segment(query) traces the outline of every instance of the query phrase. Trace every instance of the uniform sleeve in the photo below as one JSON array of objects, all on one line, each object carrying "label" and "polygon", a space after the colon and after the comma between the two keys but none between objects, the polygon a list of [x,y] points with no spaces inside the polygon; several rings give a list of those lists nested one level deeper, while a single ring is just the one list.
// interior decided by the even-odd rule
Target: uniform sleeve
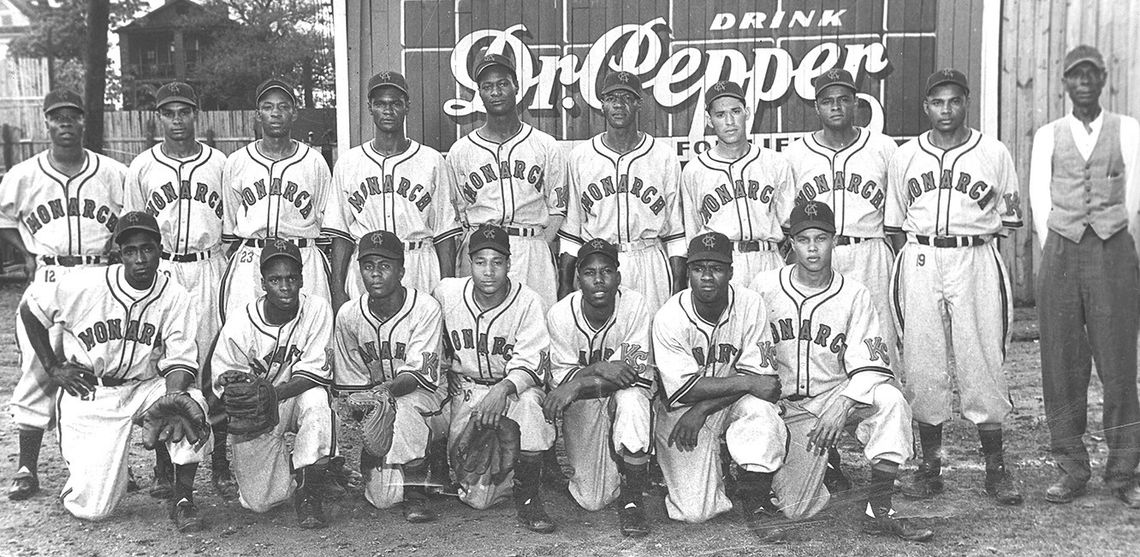
[{"label": "uniform sleeve", "polygon": [[1048,234],[1047,220],[1052,206],[1051,186],[1052,168],[1052,159],[1054,131],[1052,125],[1047,125],[1038,129],[1034,135],[1031,156],[1028,191],[1034,229],[1042,247]]},{"label": "uniform sleeve", "polygon": [[346,167],[351,164],[351,158],[346,155],[338,160],[333,171],[330,184],[328,188],[327,200],[321,225],[321,233],[333,238],[337,238],[352,242],[353,240],[349,232],[349,224],[355,220],[345,200],[346,192],[349,188],[346,183]]},{"label": "uniform sleeve", "polygon": [[360,342],[355,329],[350,323],[351,319],[350,315],[356,301],[349,301],[341,307],[335,318],[334,339],[334,349],[333,384],[338,391],[349,391],[366,390],[372,388],[375,383],[367,366],[359,350]]},{"label": "uniform sleeve", "polygon": [[22,190],[24,189],[20,179],[21,172],[14,170],[9,172],[0,179],[0,228],[18,228],[19,224],[19,196]]},{"label": "uniform sleeve", "polygon": [[145,210],[145,195],[142,190],[141,179],[141,175],[145,166],[142,158],[152,156],[149,151],[145,151],[133,160],[128,168],[124,186],[123,207],[123,213]]},{"label": "uniform sleeve", "polygon": [[665,193],[664,197],[666,204],[663,214],[663,222],[660,233],[660,237],[668,257],[685,257],[687,245],[685,241],[686,236],[681,211],[681,167],[678,158],[670,153],[666,163],[667,168],[664,174],[662,186]]},{"label": "uniform sleeve", "polygon": [[520,314],[515,337],[515,342],[510,359],[506,361],[506,379],[515,384],[516,392],[521,393],[531,386],[542,388],[544,384],[543,378],[548,373],[550,340],[545,323],[545,318],[537,296],[531,296]]},{"label": "uniform sleeve", "polygon": [[777,170],[776,179],[774,184],[775,190],[774,209],[779,226],[783,231],[788,228],[790,216],[795,203],[796,188],[790,164],[783,155],[777,153],[776,166]]},{"label": "uniform sleeve", "polygon": [[768,331],[769,317],[767,307],[762,298],[757,296],[756,304],[750,309],[751,315],[743,316],[742,321],[747,324],[742,338],[739,357],[734,369],[739,373],[757,375],[778,375],[777,370],[772,366],[773,361],[770,353],[765,353],[762,342]]},{"label": "uniform sleeve", "polygon": [[452,148],[445,159],[446,163],[446,169],[451,175],[451,197],[457,219],[459,219],[462,225],[468,225],[469,223],[466,217],[467,210],[469,205],[461,190],[463,184],[461,146],[457,142]]},{"label": "uniform sleeve", "polygon": [[70,291],[69,285],[74,283],[67,281],[49,282],[45,281],[31,283],[24,296],[24,303],[31,313],[46,329],[56,325],[67,325],[68,321],[65,310],[75,310],[76,297]]},{"label": "uniform sleeve", "polygon": [[888,166],[886,205],[884,213],[884,231],[888,234],[894,234],[903,232],[903,225],[905,221],[907,208],[906,200],[905,167],[905,149],[899,149],[890,159]]},{"label": "uniform sleeve", "polygon": [[550,376],[551,387],[557,387],[573,379],[581,369],[579,362],[575,340],[575,325],[570,322],[572,316],[564,310],[565,305],[559,304],[551,308],[546,317],[546,324],[550,339]]},{"label": "uniform sleeve", "polygon": [[560,246],[561,253],[575,256],[582,245],[584,241],[582,237],[582,224],[584,220],[583,209],[580,197],[582,189],[579,166],[584,162],[581,157],[572,154],[569,160],[566,198],[565,205],[565,216],[557,236],[561,239]]},{"label": "uniform sleeve", "polygon": [[416,303],[425,307],[412,331],[407,344],[404,365],[395,370],[395,375],[410,374],[414,377],[420,387],[430,392],[435,392],[440,384],[439,371],[439,357],[442,344],[442,314],[438,303],[433,299],[422,294],[416,294],[424,298]]},{"label": "uniform sleeve", "polygon": [[440,243],[460,235],[462,230],[453,198],[456,188],[455,177],[446,160],[441,156],[437,155],[432,177],[435,185],[436,197],[433,203],[433,211],[431,227],[433,232],[433,243]]},{"label": "uniform sleeve", "polygon": [[309,298],[312,303],[308,304],[307,309],[313,317],[308,323],[308,340],[303,348],[300,360],[294,364],[289,378],[304,377],[321,386],[328,386],[332,384],[333,344],[333,332],[334,320],[332,312],[327,303],[317,298]]},{"label": "uniform sleeve", "polygon": [[566,216],[566,202],[568,194],[567,181],[567,161],[563,148],[553,138],[549,142],[548,153],[543,175],[544,190],[549,216]]},{"label": "uniform sleeve", "polygon": [[650,331],[651,316],[647,306],[643,299],[638,299],[631,312],[622,318],[627,326],[620,348],[611,356],[610,361],[619,361],[624,362],[636,371],[639,376],[636,386],[652,391],[654,383],[654,374],[648,363],[648,356],[650,348]]},{"label": "uniform sleeve", "polygon": [[237,219],[237,213],[242,207],[240,199],[237,193],[237,188],[241,185],[236,183],[237,166],[236,159],[240,152],[239,151],[228,157],[223,168],[222,183],[223,207],[222,242],[233,242],[238,240],[235,230]]},{"label": "uniform sleeve", "polygon": [[658,376],[668,408],[673,409],[683,406],[678,401],[687,394],[702,376],[698,364],[694,359],[685,338],[684,320],[680,320],[667,309],[657,312],[652,329],[652,360]]},{"label": "uniform sleeve", "polygon": [[244,319],[232,319],[224,324],[217,340],[211,360],[211,369],[213,380],[212,389],[219,398],[222,394],[222,390],[218,384],[218,380],[225,371],[250,371],[250,362],[249,357],[245,350],[246,344],[244,324],[249,322]]},{"label": "uniform sleeve", "polygon": [[1002,186],[1001,197],[998,201],[998,210],[1002,220],[1003,227],[1007,229],[1017,229],[1023,227],[1022,209],[1020,195],[1020,187],[1015,165],[1008,149],[1004,145],[999,143],[1000,150],[998,163],[999,173],[999,179]]},{"label": "uniform sleeve", "polygon": [[128,168],[123,164],[108,158],[107,161],[111,163],[108,170],[109,178],[108,190],[109,192],[109,204],[115,213],[116,218],[123,213],[124,201],[124,191],[126,184],[126,179],[128,172]]},{"label": "uniform sleeve", "polygon": [[[696,196],[697,181],[699,177],[695,171],[683,171],[681,179],[680,203],[686,243],[698,235],[704,223],[699,212],[699,205]],[[700,163],[695,160],[689,163],[690,167]]]},{"label": "uniform sleeve", "polygon": [[[314,191],[318,192],[315,206],[320,208],[321,236],[346,238],[347,233],[336,228],[339,222],[340,214],[340,195],[332,189],[332,175],[327,162],[316,150],[310,149],[310,156],[313,160],[312,167]],[[331,216],[332,229],[326,227],[326,219]]]},{"label": "uniform sleeve", "polygon": [[874,387],[889,380],[893,377],[888,347],[884,339],[878,314],[868,292],[864,289],[860,289],[855,297],[847,330],[847,344],[842,356],[844,368],[849,379],[841,394],[860,404],[872,404]]},{"label": "uniform sleeve", "polygon": [[[166,322],[161,332],[164,351],[158,361],[158,373],[164,377],[175,371],[184,371],[197,378],[198,370],[198,347],[196,339],[197,330],[195,322],[202,317],[191,302],[188,293],[180,290],[176,295],[172,292],[167,294],[174,296],[166,318]],[[167,287],[172,288],[174,284]]]}]

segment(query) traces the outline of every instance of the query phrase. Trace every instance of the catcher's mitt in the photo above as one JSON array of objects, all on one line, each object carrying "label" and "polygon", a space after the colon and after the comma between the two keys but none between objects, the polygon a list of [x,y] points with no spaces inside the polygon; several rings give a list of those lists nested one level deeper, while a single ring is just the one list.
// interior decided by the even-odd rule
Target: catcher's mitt
[{"label": "catcher's mitt", "polygon": [[482,483],[484,478],[489,478],[489,485],[496,485],[502,483],[510,473],[520,452],[520,431],[518,423],[504,416],[499,418],[497,429],[479,429],[474,420],[469,421],[463,431],[450,448],[449,456],[458,481],[463,485],[476,485]]},{"label": "catcher's mitt", "polygon": [[278,402],[274,386],[264,379],[249,373],[237,371],[227,371],[220,376],[218,382],[223,387],[221,399],[228,418],[227,430],[231,434],[250,439],[270,431],[279,423]]},{"label": "catcher's mitt", "polygon": [[148,408],[136,415],[134,421],[143,431],[143,444],[148,449],[152,449],[159,443],[177,443],[183,440],[195,445],[210,433],[205,413],[199,404],[185,392],[178,393],[168,393],[160,397]]},{"label": "catcher's mitt", "polygon": [[381,459],[389,452],[392,444],[396,411],[396,401],[387,388],[377,388],[372,390],[355,392],[348,395],[345,402],[347,408],[355,419],[363,423],[363,446],[372,455]]}]

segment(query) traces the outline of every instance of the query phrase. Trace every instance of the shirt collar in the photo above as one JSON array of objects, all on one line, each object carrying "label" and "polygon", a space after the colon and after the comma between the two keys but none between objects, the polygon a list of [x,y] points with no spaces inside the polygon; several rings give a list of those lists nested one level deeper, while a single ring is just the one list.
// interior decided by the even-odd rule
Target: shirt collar
[{"label": "shirt collar", "polygon": [[1089,136],[1098,134],[1103,124],[1106,111],[1102,108],[1099,114],[1093,121],[1089,123],[1088,130],[1091,131],[1086,131],[1085,124],[1074,116],[1072,112],[1068,113],[1067,117],[1074,133],[1078,132],[1085,136]]}]

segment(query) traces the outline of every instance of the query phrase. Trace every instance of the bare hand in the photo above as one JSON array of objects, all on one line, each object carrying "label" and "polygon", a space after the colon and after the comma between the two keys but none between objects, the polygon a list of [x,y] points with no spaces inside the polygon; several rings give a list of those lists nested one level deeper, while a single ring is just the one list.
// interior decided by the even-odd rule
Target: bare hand
[{"label": "bare hand", "polygon": [[491,388],[488,392],[472,409],[472,419],[476,421],[477,427],[483,429],[492,428],[496,428],[500,417],[505,413],[507,402],[507,391],[497,385]]},{"label": "bare hand", "polygon": [[615,362],[607,361],[594,364],[594,374],[599,377],[609,382],[622,388],[628,388],[634,385],[639,377],[635,370],[625,362]]},{"label": "bare hand", "polygon": [[807,449],[818,454],[823,454],[836,445],[846,423],[848,412],[848,406],[836,400],[826,408],[814,427],[808,434]]},{"label": "bare hand", "polygon": [[94,388],[81,374],[91,374],[92,370],[74,360],[70,360],[57,365],[47,371],[53,383],[62,388],[70,395],[83,398],[94,392]]},{"label": "bare hand", "polygon": [[707,415],[700,411],[695,409],[690,409],[684,414],[676,424],[667,442],[682,451],[690,451],[695,449],[698,443],[698,439],[699,433],[707,419]]},{"label": "bare hand", "polygon": [[559,386],[549,393],[546,397],[543,403],[543,411],[546,418],[547,422],[553,423],[562,416],[566,408],[578,398],[578,389],[572,381]]},{"label": "bare hand", "polygon": [[749,387],[748,392],[753,396],[771,402],[775,402],[780,398],[781,392],[781,387],[779,377],[775,375],[754,375],[749,377]]}]

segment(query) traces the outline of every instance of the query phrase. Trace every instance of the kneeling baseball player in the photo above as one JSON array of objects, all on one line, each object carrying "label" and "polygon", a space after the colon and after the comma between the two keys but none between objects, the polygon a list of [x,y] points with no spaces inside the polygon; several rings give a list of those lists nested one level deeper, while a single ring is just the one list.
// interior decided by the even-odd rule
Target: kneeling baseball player
[{"label": "kneeling baseball player", "polygon": [[477,482],[466,481],[455,469],[461,487],[460,500],[477,509],[485,509],[507,497],[513,492],[520,524],[533,532],[550,533],[557,527],[547,514],[540,496],[542,452],[552,447],[555,440],[555,429],[543,415],[544,379],[549,363],[549,339],[545,325],[543,304],[539,295],[528,287],[507,278],[511,265],[511,246],[507,231],[497,226],[484,224],[472,233],[468,244],[471,276],[463,278],[444,278],[434,292],[444,312],[444,342],[452,361],[450,379],[453,385],[449,449],[453,453],[471,422],[476,429],[502,429],[500,422],[503,416],[518,424],[518,457],[513,463],[513,471],[497,482],[493,476]]},{"label": "kneeling baseball player", "polygon": [[894,381],[890,354],[872,297],[865,286],[832,270],[832,252],[835,245],[835,222],[830,206],[811,200],[792,209],[789,232],[797,263],[757,275],[750,287],[761,295],[768,310],[768,329],[758,343],[762,369],[778,372],[782,387],[780,410],[790,438],[783,467],[775,475],[773,487],[785,516],[794,520],[808,518],[821,510],[830,498],[823,481],[828,457],[848,423],[857,424],[855,432],[872,467],[864,530],[869,533],[894,536],[911,541],[928,541],[934,533],[892,516],[892,492],[900,465],[912,456],[911,409]]},{"label": "kneeling baseball player", "polygon": [[[120,217],[113,237],[122,254],[122,264],[74,271],[66,281],[40,283],[30,289],[19,311],[32,347],[54,385],[64,390],[57,399],[61,454],[70,472],[60,499],[72,516],[95,521],[109,516],[127,490],[128,476],[127,465],[133,422],[164,405],[184,408],[187,429],[179,435],[168,429],[145,441],[149,448],[165,442],[174,466],[175,480],[169,515],[179,530],[195,530],[201,526],[193,499],[193,481],[199,461],[209,452],[209,430],[205,420],[206,403],[200,391],[194,387],[197,370],[197,347],[194,337],[196,315],[187,292],[166,275],[158,273],[162,238],[155,218],[145,213],[133,212]],[[47,329],[59,325],[63,332],[62,354],[53,350]]]},{"label": "kneeling baseball player", "polygon": [[[374,507],[388,508],[402,502],[404,516],[410,523],[431,522],[436,516],[426,505],[426,452],[436,439],[444,439],[448,430],[448,416],[443,411],[446,389],[439,386],[439,353],[441,346],[442,316],[439,303],[427,293],[403,285],[405,252],[403,242],[392,232],[377,231],[363,235],[358,243],[357,258],[365,293],[341,307],[336,317],[334,383],[338,392],[350,394],[342,403],[352,409],[361,408],[379,415],[364,417],[366,438],[360,459],[360,469],[365,478],[365,497]],[[391,423],[384,422],[382,411],[394,412]],[[379,399],[374,409],[366,401],[374,397]],[[383,426],[371,426],[371,420],[379,420]],[[394,398],[394,406],[382,407]]]},{"label": "kneeling baseball player", "polygon": [[[321,502],[332,445],[333,419],[327,388],[331,381],[333,315],[325,299],[301,295],[303,258],[295,243],[280,239],[269,242],[260,253],[261,286],[266,294],[227,317],[211,357],[212,387],[227,415],[232,444],[234,470],[241,505],[256,512],[265,512],[292,497],[301,528],[319,528],[327,525]],[[291,456],[286,451],[285,434],[296,433]]]},{"label": "kneeling baseball player", "polygon": [[669,518],[694,523],[703,522],[732,509],[721,472],[720,446],[723,435],[732,459],[743,471],[737,476],[743,512],[749,523],[768,510],[773,475],[783,462],[787,435],[774,401],[779,400],[780,382],[773,369],[766,368],[758,345],[767,333],[767,311],[760,296],[750,290],[729,285],[733,275],[732,243],[723,233],[709,232],[695,236],[689,244],[687,265],[690,288],[671,297],[655,315],[652,336],[653,354],[664,397],[658,398],[654,429],[658,458],[669,492],[665,504]]},{"label": "kneeling baseball player", "polygon": [[543,405],[547,420],[563,419],[563,432],[567,457],[574,472],[569,483],[569,492],[583,508],[596,512],[618,499],[621,533],[626,536],[641,537],[650,533],[644,516],[642,494],[646,490],[650,442],[650,403],[653,383],[648,361],[650,314],[643,295],[622,287],[617,247],[601,238],[587,240],[577,251],[576,272],[577,290],[554,305],[547,315],[547,326],[551,339],[551,378],[555,388],[548,394]]}]

